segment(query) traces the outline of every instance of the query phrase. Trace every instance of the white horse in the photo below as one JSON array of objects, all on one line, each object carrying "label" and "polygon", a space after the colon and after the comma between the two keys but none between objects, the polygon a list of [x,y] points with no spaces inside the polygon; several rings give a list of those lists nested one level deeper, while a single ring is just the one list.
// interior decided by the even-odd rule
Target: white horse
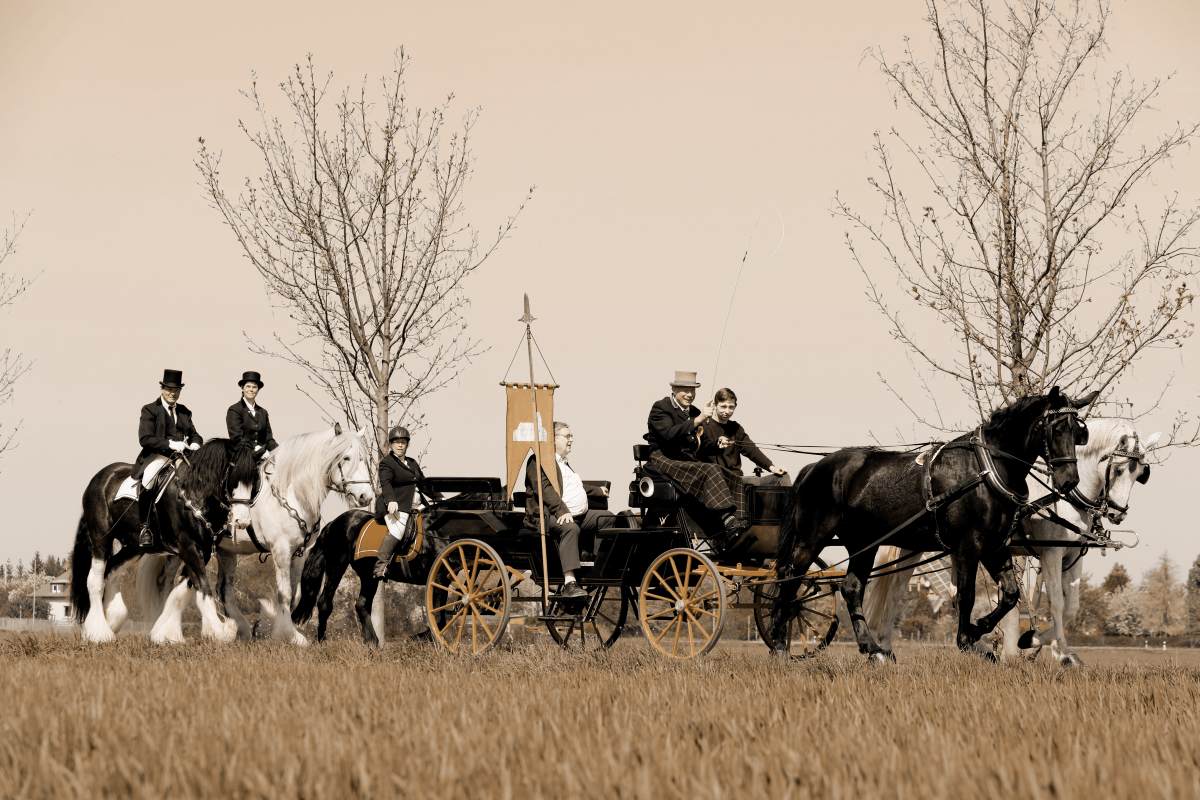
[{"label": "white horse", "polygon": [[[1055,513],[1085,533],[1100,525],[1102,518],[1119,525],[1127,514],[1134,484],[1148,481],[1150,467],[1145,463],[1148,452],[1160,438],[1160,433],[1153,434],[1143,444],[1131,423],[1121,419],[1094,418],[1087,420],[1088,443],[1077,448],[1079,483],[1066,500],[1055,505]],[[864,615],[882,647],[889,651],[904,594],[910,578],[923,554],[894,547],[880,548],[875,564],[890,564],[889,573],[869,582],[864,603]],[[1052,654],[1064,665],[1081,663],[1070,651],[1066,641],[1065,620],[1073,616],[1078,603],[1078,583],[1082,568],[1078,548],[1053,547],[1040,550],[1041,576],[1049,599],[1053,624]],[[1025,520],[1024,531],[1027,538],[1056,541],[1081,541],[1083,537],[1049,519],[1038,518]],[[1019,605],[1002,622],[1004,659],[1012,658],[1018,651]],[[1026,578],[1025,598],[1036,598],[1036,583]],[[1068,581],[1064,587],[1063,562],[1068,553],[1072,553],[1067,574]]]},{"label": "white horse", "polygon": [[[276,582],[275,598],[264,605],[273,615],[272,637],[305,646],[308,640],[294,627],[290,615],[304,559],[304,549],[318,532],[321,504],[330,492],[340,493],[351,507],[364,507],[373,502],[375,496],[363,432],[343,433],[339,424],[330,429],[298,435],[285,440],[260,467],[260,489],[251,503],[251,485],[239,484],[233,494],[230,525],[233,535],[217,542],[218,590],[228,616],[235,621],[239,639],[251,638],[251,627],[238,607],[233,594],[238,556],[270,553],[274,567]],[[161,597],[179,563],[171,557],[143,557],[138,579],[141,594],[152,606],[154,596]],[[173,606],[170,594],[165,600],[168,610]]]}]

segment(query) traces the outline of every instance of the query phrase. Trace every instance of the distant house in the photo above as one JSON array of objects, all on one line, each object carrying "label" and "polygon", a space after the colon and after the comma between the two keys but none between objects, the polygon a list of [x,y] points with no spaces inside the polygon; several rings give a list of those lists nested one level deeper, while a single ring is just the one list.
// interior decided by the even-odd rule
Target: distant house
[{"label": "distant house", "polygon": [[48,608],[48,620],[55,622],[69,622],[71,615],[71,609],[69,597],[69,573],[65,572],[61,575],[50,578],[32,595],[36,603],[45,603]]}]

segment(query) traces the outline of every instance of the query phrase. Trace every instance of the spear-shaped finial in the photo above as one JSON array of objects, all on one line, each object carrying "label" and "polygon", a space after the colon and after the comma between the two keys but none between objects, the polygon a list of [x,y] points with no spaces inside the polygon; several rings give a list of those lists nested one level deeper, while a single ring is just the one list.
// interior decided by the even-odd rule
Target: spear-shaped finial
[{"label": "spear-shaped finial", "polygon": [[531,315],[530,304],[528,294],[524,294],[524,315],[518,320],[528,326],[535,318]]}]

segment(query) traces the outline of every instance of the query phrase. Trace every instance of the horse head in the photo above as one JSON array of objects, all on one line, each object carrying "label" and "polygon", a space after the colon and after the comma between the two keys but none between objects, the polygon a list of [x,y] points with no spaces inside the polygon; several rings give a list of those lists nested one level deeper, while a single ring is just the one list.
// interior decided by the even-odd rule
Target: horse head
[{"label": "horse head", "polygon": [[1067,493],[1077,486],[1080,480],[1076,448],[1087,443],[1089,438],[1088,427],[1079,420],[1079,410],[1091,404],[1100,392],[1094,391],[1075,400],[1066,395],[1057,385],[1039,399],[1041,414],[1030,429],[1030,436],[1033,452],[1038,452],[1049,468],[1054,488],[1061,493]]},{"label": "horse head", "polygon": [[1108,423],[1108,428],[1097,446],[1087,448],[1086,454],[1094,464],[1090,489],[1096,497],[1084,496],[1085,504],[1101,514],[1111,523],[1118,524],[1123,522],[1128,513],[1132,491],[1136,484],[1149,482],[1150,466],[1147,462],[1148,452],[1160,440],[1161,432],[1155,432],[1143,442],[1131,424],[1122,420],[1118,421],[1096,421]]},{"label": "horse head", "polygon": [[364,429],[348,433],[343,433],[340,425],[334,424],[333,437],[342,442],[336,458],[330,466],[328,478],[328,487],[341,493],[351,507],[366,507],[375,501],[374,485],[371,476]]}]

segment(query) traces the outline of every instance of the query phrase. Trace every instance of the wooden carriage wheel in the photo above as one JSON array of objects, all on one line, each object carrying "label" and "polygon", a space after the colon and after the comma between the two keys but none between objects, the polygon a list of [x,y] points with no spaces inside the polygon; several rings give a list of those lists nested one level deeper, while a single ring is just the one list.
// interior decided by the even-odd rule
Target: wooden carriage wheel
[{"label": "wooden carriage wheel", "polygon": [[720,635],[726,606],[722,579],[712,561],[706,556],[690,548],[675,548],[662,553],[651,563],[641,582],[638,598],[639,614],[643,633],[654,649],[666,656],[678,659],[694,658],[707,652],[715,645]]},{"label": "wooden carriage wheel", "polygon": [[478,655],[495,646],[505,631],[511,608],[511,591],[506,568],[497,552],[486,543],[473,539],[463,539],[451,543],[438,554],[428,574],[426,590],[426,606],[431,631],[435,639],[451,652]]},{"label": "wooden carriage wheel", "polygon": [[547,619],[546,624],[552,639],[565,649],[588,651],[607,649],[619,638],[627,621],[629,602],[629,590],[622,586],[601,586],[593,589],[587,603],[580,612],[556,601],[550,608],[550,617],[570,617],[570,619]]},{"label": "wooden carriage wheel", "polygon": [[[789,647],[798,641],[806,643],[806,654],[814,654],[826,648],[837,634],[839,622],[836,612],[836,590],[830,585],[805,580],[797,593],[795,601],[795,615],[788,624],[787,632]],[[756,627],[763,642],[773,649],[774,641],[771,632],[771,617],[774,601],[779,596],[779,585],[774,583],[754,583],[753,588],[753,615]],[[818,601],[829,595],[831,589],[835,592],[832,596],[831,613],[816,608]],[[815,645],[809,645],[814,639]]]}]

